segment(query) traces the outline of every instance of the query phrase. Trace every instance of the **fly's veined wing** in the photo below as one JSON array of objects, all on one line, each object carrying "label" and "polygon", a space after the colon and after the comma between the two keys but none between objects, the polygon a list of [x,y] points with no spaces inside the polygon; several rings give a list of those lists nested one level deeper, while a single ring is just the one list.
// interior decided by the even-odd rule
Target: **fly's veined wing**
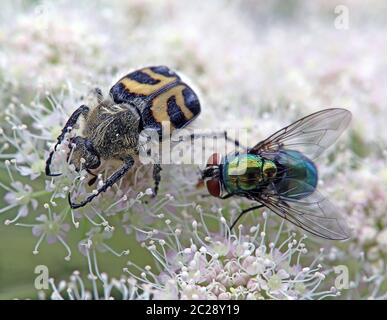
[{"label": "fly's veined wing", "polygon": [[299,151],[313,160],[319,156],[324,150],[334,143],[349,124],[351,119],[351,112],[347,110],[338,108],[327,109],[311,114],[278,131],[249,150],[248,153],[275,152],[282,148]]},{"label": "fly's veined wing", "polygon": [[[328,239],[335,240],[344,240],[350,238],[350,231],[345,221],[341,216],[338,209],[325,197],[312,187],[298,180],[290,181],[294,187],[294,190],[287,190],[280,194],[272,189],[255,196],[255,199],[280,216],[297,226],[317,236]],[[295,194],[295,190],[300,193]]]}]

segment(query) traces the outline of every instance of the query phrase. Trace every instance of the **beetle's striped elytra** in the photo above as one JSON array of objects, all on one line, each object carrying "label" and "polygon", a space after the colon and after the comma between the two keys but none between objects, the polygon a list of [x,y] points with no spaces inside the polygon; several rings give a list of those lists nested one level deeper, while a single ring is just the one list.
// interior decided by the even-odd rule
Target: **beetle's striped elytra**
[{"label": "beetle's striped elytra", "polygon": [[169,122],[171,132],[176,128],[181,128],[185,126],[199,115],[200,111],[200,105],[198,97],[195,93],[186,83],[182,82],[179,76],[168,68],[164,66],[148,67],[130,73],[119,80],[112,88],[110,92],[115,103],[127,103],[134,104],[141,114],[144,129],[150,128],[155,129],[161,134],[162,122]]},{"label": "beetle's striped elytra", "polygon": [[186,100],[184,96],[184,91],[188,88],[184,85],[177,85],[164,92],[157,96],[152,100],[152,105],[151,109],[153,118],[160,123],[163,121],[171,121],[171,128],[179,128],[183,125],[188,121],[194,118],[195,114],[188,108],[186,104]]},{"label": "beetle's striped elytra", "polygon": [[154,68],[145,68],[140,70],[133,72],[125,76],[117,82],[122,84],[125,90],[137,94],[135,95],[149,96],[155,93],[164,87],[180,79],[173,71],[169,74],[164,72],[163,74],[157,72],[158,69]]}]

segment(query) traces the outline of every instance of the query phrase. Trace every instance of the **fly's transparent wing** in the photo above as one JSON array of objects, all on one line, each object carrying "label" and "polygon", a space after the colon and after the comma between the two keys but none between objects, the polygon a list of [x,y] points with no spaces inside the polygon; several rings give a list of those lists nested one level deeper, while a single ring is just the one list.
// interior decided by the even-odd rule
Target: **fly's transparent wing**
[{"label": "fly's transparent wing", "polygon": [[260,142],[247,152],[255,154],[262,153],[272,153],[282,149],[296,150],[301,152],[312,160],[316,158],[326,149],[333,144],[347,127],[351,120],[351,112],[347,110],[338,108],[327,109],[311,114],[278,131],[266,139]]},{"label": "fly's transparent wing", "polygon": [[279,193],[273,187],[265,191],[254,196],[254,199],[260,202],[275,213],[297,226],[317,236],[328,239],[335,240],[344,240],[350,238],[350,231],[344,219],[340,214],[338,209],[325,197],[311,186],[297,180],[290,181],[295,188]]}]

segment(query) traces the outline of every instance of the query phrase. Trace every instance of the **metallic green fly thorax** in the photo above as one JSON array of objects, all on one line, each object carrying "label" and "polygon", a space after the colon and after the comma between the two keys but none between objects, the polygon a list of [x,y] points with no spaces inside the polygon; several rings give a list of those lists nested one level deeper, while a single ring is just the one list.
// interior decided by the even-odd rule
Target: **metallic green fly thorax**
[{"label": "metallic green fly thorax", "polygon": [[259,190],[267,181],[267,179],[273,177],[277,171],[276,165],[273,161],[265,159],[257,155],[246,154],[243,154],[232,157],[226,157],[223,167],[223,180],[225,189],[230,193],[236,193],[246,191]]},{"label": "metallic green fly thorax", "polygon": [[222,178],[225,190],[230,193],[241,193],[245,192],[258,191],[267,186],[271,183],[277,192],[284,193],[290,198],[299,199],[309,195],[316,189],[318,176],[316,167],[313,162],[298,151],[288,150],[282,150],[271,155],[270,159],[264,156],[249,154],[242,154],[234,156],[229,156],[224,160],[222,174]]}]

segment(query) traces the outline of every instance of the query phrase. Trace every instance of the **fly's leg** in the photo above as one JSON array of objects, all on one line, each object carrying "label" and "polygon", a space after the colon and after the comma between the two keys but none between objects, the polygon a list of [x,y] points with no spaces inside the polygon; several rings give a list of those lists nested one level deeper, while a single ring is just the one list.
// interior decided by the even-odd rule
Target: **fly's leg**
[{"label": "fly's leg", "polygon": [[62,130],[61,134],[57,137],[57,142],[54,147],[54,150],[50,153],[48,158],[46,162],[45,172],[47,176],[58,176],[61,174],[52,174],[50,168],[53,156],[56,150],[58,145],[63,141],[66,133],[70,131],[73,128],[77,121],[80,115],[82,115],[86,117],[89,111],[89,109],[86,105],[82,105],[76,110],[75,110],[66,123]]},{"label": "fly's leg", "polygon": [[233,228],[242,216],[246,213],[260,208],[264,207],[264,205],[259,205],[257,206],[256,206],[243,210],[232,224],[230,227],[230,230],[234,229]]},{"label": "fly's leg", "polygon": [[221,197],[219,198],[223,200],[226,199],[227,199],[233,196],[235,194],[230,193],[230,194],[225,195]]},{"label": "fly's leg", "polygon": [[155,197],[157,195],[159,187],[159,182],[160,184],[161,177],[160,173],[162,169],[160,165],[161,164],[154,164],[153,169],[153,177],[155,184],[155,186],[153,192],[153,197]]},{"label": "fly's leg", "polygon": [[[235,195],[233,194],[227,194],[227,195],[219,197],[219,199],[223,199],[221,200],[227,199]],[[201,196],[202,198],[213,197],[212,195],[208,194],[202,194]]]},{"label": "fly's leg", "polygon": [[124,165],[118,170],[111,175],[104,184],[104,185],[91,195],[86,198],[85,200],[78,204],[71,201],[71,196],[69,192],[68,197],[69,203],[72,209],[76,209],[84,206],[90,202],[96,197],[103,192],[104,192],[122,178],[129,170],[132,166],[133,166],[134,162],[133,158],[129,156],[129,157],[124,160]]}]

